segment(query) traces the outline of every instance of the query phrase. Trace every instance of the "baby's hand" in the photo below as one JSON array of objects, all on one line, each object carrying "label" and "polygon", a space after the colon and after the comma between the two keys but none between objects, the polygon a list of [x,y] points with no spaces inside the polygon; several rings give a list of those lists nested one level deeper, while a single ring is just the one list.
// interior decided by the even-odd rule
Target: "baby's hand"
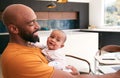
[{"label": "baby's hand", "polygon": [[68,72],[72,72],[72,70],[66,67],[62,70]]},{"label": "baby's hand", "polygon": [[66,67],[66,68],[71,70],[71,72],[69,72],[73,75],[77,75],[80,74],[74,66],[69,65],[67,66]]}]

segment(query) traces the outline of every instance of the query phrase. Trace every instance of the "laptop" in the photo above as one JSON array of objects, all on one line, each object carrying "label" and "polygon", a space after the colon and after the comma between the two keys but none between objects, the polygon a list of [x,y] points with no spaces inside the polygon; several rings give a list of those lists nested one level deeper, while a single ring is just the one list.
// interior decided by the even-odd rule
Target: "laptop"
[{"label": "laptop", "polygon": [[119,70],[120,70],[120,65],[111,65],[109,66],[100,66],[98,67],[100,71],[104,74],[113,73]]}]

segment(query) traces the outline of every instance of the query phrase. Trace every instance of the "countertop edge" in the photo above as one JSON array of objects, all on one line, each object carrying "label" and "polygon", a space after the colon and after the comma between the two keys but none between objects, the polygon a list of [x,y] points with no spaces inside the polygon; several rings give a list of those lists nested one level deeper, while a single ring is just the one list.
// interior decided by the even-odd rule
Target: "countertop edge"
[{"label": "countertop edge", "polygon": [[80,29],[80,32],[115,32],[120,33],[120,29]]}]

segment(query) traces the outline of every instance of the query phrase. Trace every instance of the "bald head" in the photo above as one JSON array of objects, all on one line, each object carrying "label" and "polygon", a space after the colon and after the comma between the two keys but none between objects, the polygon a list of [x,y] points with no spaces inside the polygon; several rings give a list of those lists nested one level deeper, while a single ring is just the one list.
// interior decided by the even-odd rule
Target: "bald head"
[{"label": "bald head", "polygon": [[28,41],[34,42],[38,40],[39,39],[38,36],[37,32],[39,29],[39,25],[36,20],[37,18],[35,12],[29,7],[25,5],[21,4],[14,4],[10,5],[7,7],[6,8],[3,12],[2,19],[3,19],[3,23],[6,25],[10,36],[10,40],[12,41],[16,41],[17,43],[19,42],[20,44],[20,39],[22,43],[24,43]]},{"label": "bald head", "polygon": [[[34,12],[31,8],[25,5],[21,4],[11,4],[13,5],[9,5],[3,12],[2,18],[5,25],[8,26],[10,24],[17,24],[24,20],[25,20],[30,17],[31,17],[31,13],[33,15],[35,15]],[[37,16],[35,16],[35,17],[36,17]],[[19,19],[19,20],[18,21],[18,19]]]}]

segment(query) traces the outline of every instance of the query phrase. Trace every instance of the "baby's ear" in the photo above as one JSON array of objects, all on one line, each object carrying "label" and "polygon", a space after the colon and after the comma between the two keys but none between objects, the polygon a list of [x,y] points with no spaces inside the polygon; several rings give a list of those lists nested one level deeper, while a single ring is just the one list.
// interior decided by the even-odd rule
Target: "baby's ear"
[{"label": "baby's ear", "polygon": [[61,47],[62,49],[64,46],[64,44],[62,44]]}]

